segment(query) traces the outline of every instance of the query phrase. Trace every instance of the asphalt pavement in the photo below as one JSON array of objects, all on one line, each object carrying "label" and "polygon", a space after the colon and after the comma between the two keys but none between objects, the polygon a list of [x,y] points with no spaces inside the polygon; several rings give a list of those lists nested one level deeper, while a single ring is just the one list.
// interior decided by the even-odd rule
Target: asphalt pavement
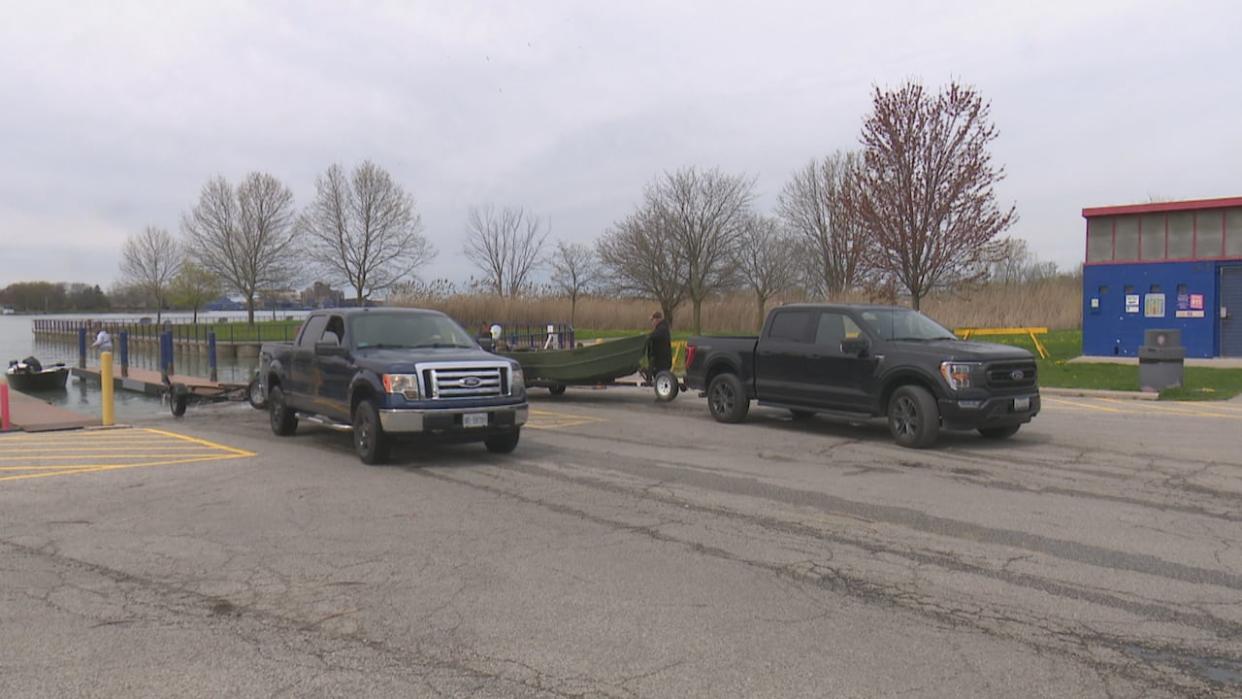
[{"label": "asphalt pavement", "polygon": [[0,436],[0,696],[859,696],[1236,696],[1242,694],[1242,440],[1242,404],[1181,404],[1047,397],[1044,413],[1009,442],[990,442],[970,434],[946,437],[934,451],[900,450],[880,422],[792,421],[781,410],[756,410],[744,425],[717,425],[697,396],[657,405],[645,390],[572,390],[562,399],[535,398],[531,425],[513,456],[491,456],[480,445],[404,447],[388,466],[364,467],[352,454],[348,435],[305,426],[292,439],[271,436],[265,414],[238,405],[192,410],[184,420],[153,420],[132,429],[45,437]]}]

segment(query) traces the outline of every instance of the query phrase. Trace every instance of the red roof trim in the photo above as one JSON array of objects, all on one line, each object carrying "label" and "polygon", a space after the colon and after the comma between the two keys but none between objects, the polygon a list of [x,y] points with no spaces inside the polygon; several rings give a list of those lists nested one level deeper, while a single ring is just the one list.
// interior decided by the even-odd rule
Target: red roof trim
[{"label": "red roof trim", "polygon": [[1222,198],[1168,202],[1087,208],[1082,209],[1082,217],[1087,218],[1110,215],[1119,215],[1198,210],[1221,208],[1242,207],[1242,197],[1228,197]]}]

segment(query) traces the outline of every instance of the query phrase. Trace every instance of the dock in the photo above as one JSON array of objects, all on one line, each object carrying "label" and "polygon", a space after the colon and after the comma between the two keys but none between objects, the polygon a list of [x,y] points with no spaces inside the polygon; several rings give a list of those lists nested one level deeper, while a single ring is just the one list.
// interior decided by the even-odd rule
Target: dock
[{"label": "dock", "polygon": [[[74,429],[100,425],[99,419],[50,404],[37,398],[11,389],[9,395],[11,431],[38,432]],[[4,379],[0,379],[0,383],[4,383]]]},{"label": "dock", "polygon": [[[154,396],[162,395],[165,388],[160,372],[146,369],[130,367],[127,376],[122,376],[120,365],[114,365],[114,388]],[[179,383],[184,385],[193,392],[209,392],[236,389],[244,386],[237,384],[214,382],[202,377],[183,375],[173,375],[168,378],[174,384]],[[71,374],[82,379],[100,382],[100,368],[96,366],[83,368],[71,367]]]}]

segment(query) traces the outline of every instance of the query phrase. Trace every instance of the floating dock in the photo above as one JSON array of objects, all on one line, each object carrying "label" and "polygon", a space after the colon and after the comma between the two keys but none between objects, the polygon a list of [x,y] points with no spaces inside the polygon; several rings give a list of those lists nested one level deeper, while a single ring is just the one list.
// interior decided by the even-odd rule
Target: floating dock
[{"label": "floating dock", "polygon": [[[10,389],[8,391],[10,415],[10,431],[38,432],[73,429],[100,425],[99,419],[50,404],[38,398]],[[4,383],[4,379],[0,379],[0,383]]]}]

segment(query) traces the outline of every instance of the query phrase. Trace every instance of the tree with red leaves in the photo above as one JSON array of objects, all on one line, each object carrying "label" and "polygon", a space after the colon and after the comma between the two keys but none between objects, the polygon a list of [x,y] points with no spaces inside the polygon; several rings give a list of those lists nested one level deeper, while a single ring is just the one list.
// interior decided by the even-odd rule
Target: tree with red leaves
[{"label": "tree with red leaves", "polygon": [[861,139],[864,149],[864,163],[846,196],[870,234],[869,262],[874,271],[905,288],[916,311],[929,291],[983,278],[996,249],[991,241],[1017,220],[1015,207],[1000,210],[992,187],[1005,177],[1004,168],[993,165],[989,147],[998,134],[990,119],[990,106],[974,88],[953,82],[933,96],[918,83],[909,82],[894,91],[873,90],[873,110],[864,123]]}]

